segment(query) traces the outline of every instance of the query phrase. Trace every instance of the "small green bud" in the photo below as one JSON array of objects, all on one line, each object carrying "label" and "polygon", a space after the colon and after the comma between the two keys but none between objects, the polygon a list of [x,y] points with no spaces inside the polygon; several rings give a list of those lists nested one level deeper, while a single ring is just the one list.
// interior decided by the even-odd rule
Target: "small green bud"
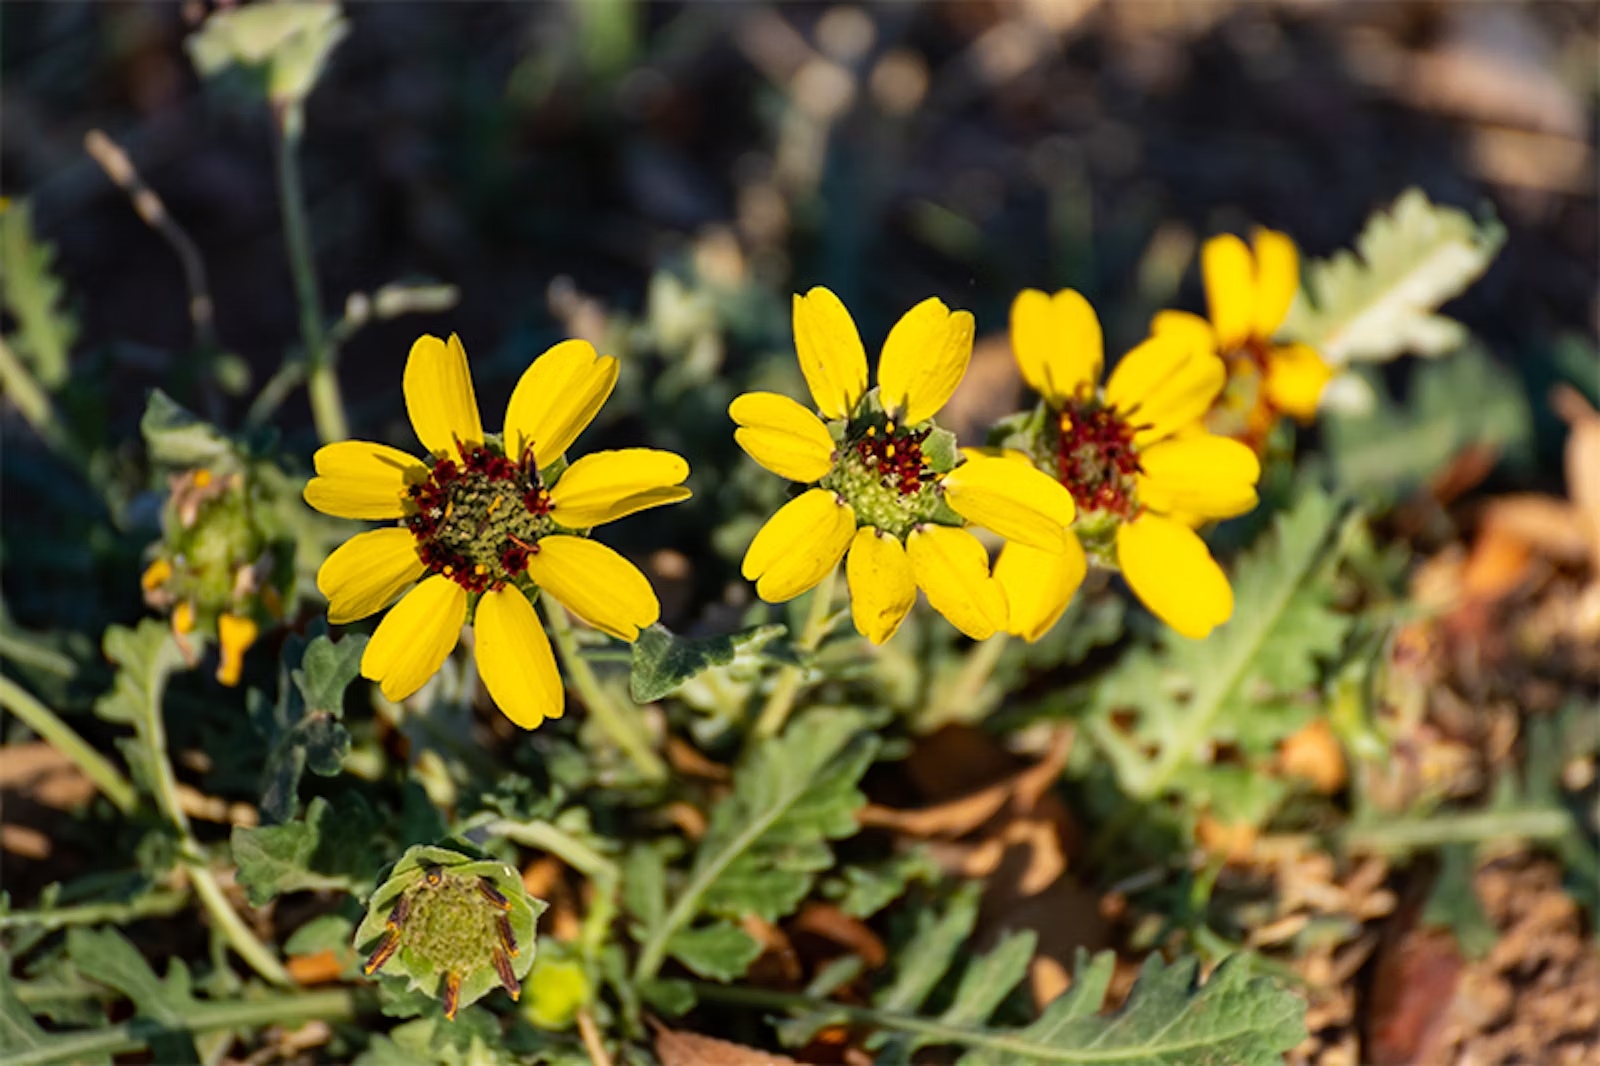
[{"label": "small green bud", "polygon": [[528,895],[516,871],[507,864],[442,847],[417,845],[407,850],[369,899],[366,915],[354,935],[355,949],[367,954],[365,973],[407,977],[410,986],[443,1002],[448,1018],[499,986],[516,998],[534,960],[536,923],[547,904]]}]

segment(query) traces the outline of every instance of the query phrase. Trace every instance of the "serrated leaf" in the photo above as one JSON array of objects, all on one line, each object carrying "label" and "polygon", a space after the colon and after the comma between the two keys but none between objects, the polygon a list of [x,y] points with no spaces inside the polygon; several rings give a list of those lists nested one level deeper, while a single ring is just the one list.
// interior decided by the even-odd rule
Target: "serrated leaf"
[{"label": "serrated leaf", "polygon": [[913,880],[932,884],[941,878],[942,870],[925,847],[919,845],[881,862],[856,864],[844,867],[839,876],[824,884],[824,894],[838,901],[841,910],[852,917],[861,918],[870,917],[904,894]]},{"label": "serrated leaf", "polygon": [[[35,1021],[31,1014],[16,997],[11,980],[0,981],[0,1053],[20,1053],[45,1046],[51,1038]],[[108,1061],[103,1057],[98,1061]]]},{"label": "serrated leaf", "polygon": [[1148,957],[1122,1008],[1107,1017],[1098,1014],[1114,965],[1114,954],[1104,951],[1090,963],[1081,951],[1072,988],[1052,1002],[1037,1021],[1022,1029],[1001,1033],[991,1030],[971,1042],[976,1047],[960,1060],[960,1066],[1033,1066],[1046,1063],[1114,1062],[1129,1066],[1278,1066],[1286,1052],[1305,1038],[1304,1001],[1265,978],[1249,976],[1249,960],[1236,955],[1223,961],[1204,984],[1196,985],[1197,961],[1189,957],[1168,965],[1155,952]]},{"label": "serrated leaf", "polygon": [[192,1037],[183,1031],[196,1005],[188,969],[181,959],[172,959],[166,981],[158,977],[137,949],[123,935],[112,929],[91,929],[79,927],[68,931],[66,940],[68,953],[77,969],[93,980],[117,990],[132,1000],[138,1015],[160,1022],[169,1031],[151,1037],[151,1049],[157,1061],[176,1064],[198,1062]]},{"label": "serrated leaf", "polygon": [[737,919],[750,912],[770,922],[791,913],[808,891],[815,874],[832,866],[831,840],[852,836],[859,828],[854,815],[866,800],[855,786],[878,750],[878,738],[864,733],[866,717],[853,711],[820,711],[793,723],[785,735],[762,744],[735,774],[733,792],[714,809],[691,870],[691,879],[705,882],[699,904],[708,913]]},{"label": "serrated leaf", "polygon": [[96,714],[105,720],[143,727],[161,714],[161,700],[170,674],[183,665],[182,655],[166,626],[153,619],[144,619],[133,629],[120,626],[109,627],[105,632],[102,643],[104,653],[118,668],[110,691],[98,699],[95,705]]},{"label": "serrated leaf", "polygon": [[[915,913],[913,929],[895,958],[893,979],[873,997],[874,1008],[907,1016],[918,1010],[949,971],[976,927],[982,887],[975,883],[961,886],[939,911],[928,907]],[[808,1043],[821,1028],[850,1020],[843,1014],[819,1009],[787,1020],[778,1027],[779,1037],[788,1047]],[[902,1043],[896,1043],[878,1057],[883,1061],[909,1061],[909,1049]],[[892,1035],[884,1032],[871,1039],[869,1046],[878,1047]]]},{"label": "serrated leaf", "polygon": [[761,953],[761,944],[737,926],[725,921],[714,921],[706,925],[678,930],[667,942],[667,952],[696,974],[707,979],[728,982],[741,977]]},{"label": "serrated leaf", "polygon": [[258,692],[250,693],[251,722],[270,747],[264,768],[260,809],[267,823],[281,823],[293,817],[298,803],[298,788],[304,768],[323,776],[338,775],[350,750],[351,738],[341,722],[344,691],[359,673],[359,662],[368,637],[354,633],[334,642],[319,634],[308,643],[296,635],[285,641],[279,673],[278,700],[270,706]]},{"label": "serrated leaf", "polygon": [[465,1009],[452,1021],[435,1014],[402,1024],[386,1035],[374,1035],[366,1051],[354,1060],[355,1066],[415,1066],[419,1063],[433,1063],[439,1066],[512,1066],[519,1060],[507,1046],[494,1015],[480,1009]]},{"label": "serrated leaf", "polygon": [[[1183,770],[1201,761],[1213,741],[1246,739],[1267,749],[1294,727],[1298,719],[1287,715],[1276,725],[1264,715],[1283,697],[1314,685],[1324,661],[1339,653],[1351,619],[1331,609],[1331,589],[1324,575],[1328,543],[1343,510],[1325,493],[1308,489],[1288,512],[1277,517],[1273,531],[1239,561],[1233,577],[1235,605],[1232,618],[1205,641],[1191,641],[1165,631],[1156,649],[1130,652],[1094,687],[1090,732],[1109,755],[1126,792],[1142,799],[1154,799],[1169,790]],[[1138,712],[1132,744],[1110,723],[1112,714],[1131,709]]]},{"label": "serrated leaf", "polygon": [[1475,345],[1445,360],[1417,367],[1408,402],[1401,404],[1389,397],[1380,382],[1372,380],[1374,406],[1362,415],[1330,411],[1322,423],[1325,448],[1335,480],[1343,490],[1387,499],[1423,484],[1469,445],[1485,445],[1517,460],[1527,456],[1533,432],[1532,413],[1518,377],[1496,363]]},{"label": "serrated leaf", "polygon": [[1387,360],[1408,352],[1430,357],[1458,349],[1467,336],[1461,324],[1433,312],[1483,273],[1505,240],[1505,228],[1491,216],[1477,222],[1464,211],[1432,204],[1421,190],[1412,187],[1400,196],[1388,212],[1375,212],[1356,241],[1356,252],[1340,251],[1328,260],[1311,262],[1303,272],[1304,287],[1281,330],[1287,337],[1312,345],[1330,365]]},{"label": "serrated leaf", "polygon": [[232,831],[231,844],[240,882],[253,906],[261,906],[285,892],[319,888],[351,889],[370,880],[381,859],[374,836],[382,825],[374,811],[357,796],[346,794],[337,808],[321,796],[312,800],[302,820],[281,825],[252,828],[237,826]]},{"label": "serrated leaf", "polygon": [[633,646],[630,688],[634,701],[644,703],[663,698],[706,670],[729,665],[742,658],[753,661],[767,645],[787,631],[783,625],[764,625],[729,634],[705,638],[687,638],[678,636],[657,623],[642,631]]},{"label": "serrated leaf", "polygon": [[78,321],[64,309],[65,287],[54,271],[55,249],[37,239],[32,228],[31,210],[27,202],[16,202],[0,210],[0,298],[17,325],[8,340],[29,365],[41,386],[53,392],[65,383],[69,375],[69,353],[78,336]]},{"label": "serrated leaf", "polygon": [[867,731],[868,716],[855,710],[818,710],[792,722],[783,736],[760,743],[734,775],[733,791],[714,808],[685,882],[664,918],[649,933],[640,955],[638,978],[652,978],[673,937],[702,914],[738,920],[750,913],[771,922],[791,913],[809,891],[816,875],[834,863],[830,841],[852,835],[859,829],[854,814],[866,800],[855,786],[878,750],[879,738]]}]

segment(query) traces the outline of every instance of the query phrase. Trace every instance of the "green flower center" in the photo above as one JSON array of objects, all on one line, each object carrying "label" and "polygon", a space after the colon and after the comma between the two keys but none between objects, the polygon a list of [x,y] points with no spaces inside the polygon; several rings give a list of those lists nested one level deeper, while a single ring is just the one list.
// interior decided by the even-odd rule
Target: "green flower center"
[{"label": "green flower center", "polygon": [[1136,429],[1114,408],[1105,405],[1096,398],[1071,402],[1056,413],[1053,455],[1056,476],[1071,493],[1079,510],[1104,512],[1124,521],[1138,514],[1137,477],[1141,470],[1138,454],[1133,442]]},{"label": "green flower center", "polygon": [[491,444],[458,444],[459,461],[448,457],[435,458],[428,477],[409,488],[412,511],[404,521],[416,539],[419,556],[431,574],[444,574],[472,593],[498,589],[524,572],[540,538],[556,530],[548,515],[551,508],[550,494],[541,481],[530,450],[519,462],[506,457],[498,446]]},{"label": "green flower center", "polygon": [[944,506],[939,491],[939,475],[930,469],[922,448],[933,428],[909,429],[892,421],[872,422],[852,427],[834,468],[819,484],[840,494],[850,504],[860,525],[869,525],[904,539],[916,525],[930,521],[944,521],[938,514]]},{"label": "green flower center", "polygon": [[508,916],[510,901],[484,877],[451,874],[439,867],[430,867],[416,885],[397,898],[386,922],[386,932],[365,968],[369,974],[377,971],[401,947],[426,961],[436,971],[445,975],[443,993],[447,1014],[453,1016],[463,977],[490,966],[513,997],[521,991],[509,960],[520,952]]}]

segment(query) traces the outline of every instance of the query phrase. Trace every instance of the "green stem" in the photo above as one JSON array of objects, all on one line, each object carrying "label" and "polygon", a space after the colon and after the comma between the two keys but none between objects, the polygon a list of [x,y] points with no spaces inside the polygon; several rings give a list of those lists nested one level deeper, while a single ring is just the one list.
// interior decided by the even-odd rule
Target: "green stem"
[{"label": "green stem", "polygon": [[305,356],[309,398],[318,435],[324,444],[349,438],[346,415],[322,313],[297,156],[303,130],[303,111],[298,103],[274,104],[274,115],[280,136],[275,141],[278,183],[288,256],[296,294]]},{"label": "green stem", "polygon": [[[144,739],[149,753],[158,808],[180,835],[181,860],[204,909],[210,914],[217,930],[240,957],[259,975],[274,984],[291,988],[295,983],[272,950],[261,942],[232,907],[210,869],[204,852],[192,833],[190,822],[182,807],[169,753],[163,713],[164,691],[159,689],[146,693],[151,709],[144,717]],[[166,671],[154,670],[152,687],[165,685]]]},{"label": "green stem", "polygon": [[44,740],[72,761],[123,814],[131,814],[138,805],[138,795],[130,781],[62,719],[27,691],[7,677],[0,676],[0,705],[15,715]]},{"label": "green stem", "polygon": [[[806,667],[799,665],[786,665],[780,671],[755,725],[755,736],[757,740],[770,738],[779,734],[792,710],[794,701],[806,674]],[[798,652],[807,653],[814,651],[826,635],[831,618],[831,603],[838,570],[836,565],[814,589],[801,634],[794,645]]]},{"label": "green stem", "polygon": [[986,640],[981,642],[964,656],[962,668],[953,680],[936,694],[918,724],[922,729],[932,729],[949,721],[970,719],[995,668],[998,664],[1009,642],[1009,633],[998,632]]},{"label": "green stem", "polygon": [[42,1044],[7,1054],[6,1066],[47,1066],[52,1063],[77,1062],[145,1048],[155,1037],[176,1032],[200,1033],[223,1030],[252,1029],[274,1024],[288,1024],[316,1019],[332,1021],[353,1019],[372,1006],[369,992],[357,989],[335,989],[233,1002],[202,1002],[186,1008],[181,1025],[141,1017],[101,1029],[47,1036]]},{"label": "green stem", "polygon": [[601,684],[578,647],[575,633],[565,608],[546,595],[541,597],[549,628],[563,662],[589,713],[606,733],[627,755],[643,777],[656,784],[668,778],[668,767],[653,748],[644,725],[637,716],[621,708]]},{"label": "green stem", "polygon": [[1398,851],[1460,843],[1472,843],[1495,839],[1557,839],[1573,829],[1572,817],[1565,810],[1546,808],[1505,812],[1481,812],[1420,818],[1399,819],[1345,829],[1340,835],[1341,842],[1347,849],[1371,851]]},{"label": "green stem", "polygon": [[80,457],[50,396],[11,348],[4,340],[0,340],[0,388],[17,408],[39,436],[53,449],[77,463]]},{"label": "green stem", "polygon": [[71,926],[108,924],[121,925],[144,918],[169,916],[183,909],[189,898],[188,892],[173,890],[156,890],[126,902],[95,903],[30,911],[17,911],[0,915],[0,929],[23,928],[51,931]]}]

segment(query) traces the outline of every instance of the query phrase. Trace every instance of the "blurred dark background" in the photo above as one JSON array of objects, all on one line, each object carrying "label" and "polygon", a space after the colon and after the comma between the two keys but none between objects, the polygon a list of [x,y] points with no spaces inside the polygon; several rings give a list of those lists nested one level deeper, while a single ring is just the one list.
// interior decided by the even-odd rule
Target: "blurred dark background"
[{"label": "blurred dark background", "polygon": [[[346,10],[352,26],[310,99],[303,163],[325,310],[396,278],[433,278],[460,287],[455,310],[374,324],[348,345],[341,372],[358,434],[398,433],[399,366],[417,332],[459,330],[473,356],[489,424],[529,356],[609,310],[638,313],[657,268],[689,263],[702,279],[768,291],[780,335],[787,291],[827,283],[855,309],[870,350],[901,310],[932,292],[978,313],[980,333],[1003,332],[1009,298],[1023,285],[1079,287],[1101,307],[1113,351],[1135,342],[1158,306],[1202,306],[1193,255],[1205,235],[1262,223],[1287,230],[1311,256],[1349,245],[1369,213],[1415,183],[1438,202],[1499,214],[1510,237],[1489,275],[1452,308],[1541,399],[1558,339],[1595,332],[1597,231],[1594,149],[1598,6],[1592,3],[1373,3],[1043,0],[855,5],[577,1],[566,3],[354,3]],[[105,413],[112,437],[133,433],[144,388],[161,382],[191,338],[179,263],[83,150],[84,132],[100,127],[119,143],[201,249],[210,272],[221,344],[248,362],[256,389],[300,338],[273,183],[272,126],[264,108],[203,87],[181,44],[208,9],[203,3],[7,3],[0,10],[2,191],[31,199],[37,230],[53,244],[84,328],[79,347],[129,401]],[[303,393],[279,414],[293,450],[312,444]],[[252,394],[247,388],[213,414],[237,420]],[[730,360],[757,357],[734,340]]]}]

